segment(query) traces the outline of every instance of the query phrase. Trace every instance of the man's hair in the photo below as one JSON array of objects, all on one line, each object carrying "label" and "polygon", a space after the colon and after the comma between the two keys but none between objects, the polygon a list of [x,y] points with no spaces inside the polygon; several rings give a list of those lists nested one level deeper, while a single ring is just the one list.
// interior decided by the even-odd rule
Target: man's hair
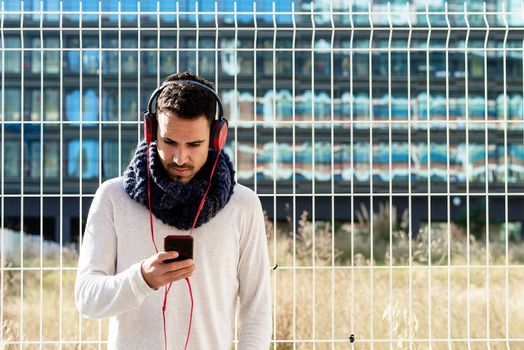
[{"label": "man's hair", "polygon": [[[210,92],[199,86],[193,85],[189,83],[170,84],[163,89],[157,100],[157,115],[162,112],[169,112],[173,113],[178,117],[186,119],[193,119],[204,114],[208,119],[210,125],[215,118],[217,101],[214,95]],[[164,81],[187,80],[193,80],[214,89],[213,84],[191,72],[187,71],[170,75]]]}]

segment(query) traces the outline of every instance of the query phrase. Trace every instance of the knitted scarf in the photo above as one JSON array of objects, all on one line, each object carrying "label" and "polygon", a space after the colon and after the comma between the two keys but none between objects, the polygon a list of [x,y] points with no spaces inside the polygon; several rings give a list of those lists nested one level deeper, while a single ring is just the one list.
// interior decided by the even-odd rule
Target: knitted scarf
[{"label": "knitted scarf", "polygon": [[[187,184],[172,181],[162,164],[158,152],[156,142],[151,142],[149,149],[150,156],[151,192],[151,201],[152,213],[164,223],[182,230],[187,230],[191,228],[201,200],[209,183],[209,179],[214,162],[219,151],[210,149],[206,163]],[[221,152],[213,177],[211,186],[200,215],[195,227],[199,227],[212,219],[228,202],[232,196],[235,183],[233,166],[229,158],[225,153]],[[142,141],[138,146],[134,156],[123,175],[125,190],[131,198],[149,208],[148,203],[148,191],[146,142]]]}]

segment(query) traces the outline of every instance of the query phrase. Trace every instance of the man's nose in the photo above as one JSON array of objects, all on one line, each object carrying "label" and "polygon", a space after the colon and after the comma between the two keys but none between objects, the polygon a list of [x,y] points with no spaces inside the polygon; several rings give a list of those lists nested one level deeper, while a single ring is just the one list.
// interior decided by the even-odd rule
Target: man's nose
[{"label": "man's nose", "polygon": [[185,150],[181,147],[177,147],[174,152],[173,156],[173,160],[176,164],[181,166],[187,162],[188,154],[186,150]]}]

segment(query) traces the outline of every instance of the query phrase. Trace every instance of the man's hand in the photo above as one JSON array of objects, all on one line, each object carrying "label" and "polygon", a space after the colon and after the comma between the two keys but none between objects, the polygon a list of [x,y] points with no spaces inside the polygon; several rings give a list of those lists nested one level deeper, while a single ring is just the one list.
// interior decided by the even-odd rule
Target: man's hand
[{"label": "man's hand", "polygon": [[174,251],[167,252],[161,252],[150,257],[143,261],[141,268],[142,275],[149,286],[154,289],[157,289],[172,282],[190,277],[195,269],[195,266],[192,259],[188,259],[169,263],[163,263],[164,260],[172,259],[178,257],[178,252]]}]

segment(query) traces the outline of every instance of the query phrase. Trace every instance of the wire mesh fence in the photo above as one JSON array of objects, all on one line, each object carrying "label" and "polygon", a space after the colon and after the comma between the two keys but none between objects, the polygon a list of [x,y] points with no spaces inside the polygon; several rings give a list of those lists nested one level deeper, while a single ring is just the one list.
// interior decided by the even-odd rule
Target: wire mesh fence
[{"label": "wire mesh fence", "polygon": [[142,134],[142,112],[152,91],[171,73],[190,70],[213,82],[223,101],[231,132],[225,151],[234,159],[237,181],[256,191],[266,212],[266,229],[270,250],[273,299],[273,349],[519,349],[524,347],[524,304],[520,295],[524,285],[524,102],[524,2],[395,1],[168,2],[53,1],[1,1],[1,153],[0,336],[2,349],[93,349],[106,347],[108,322],[82,319],[74,307],[73,284],[86,215],[96,188],[105,180],[122,175]]}]

